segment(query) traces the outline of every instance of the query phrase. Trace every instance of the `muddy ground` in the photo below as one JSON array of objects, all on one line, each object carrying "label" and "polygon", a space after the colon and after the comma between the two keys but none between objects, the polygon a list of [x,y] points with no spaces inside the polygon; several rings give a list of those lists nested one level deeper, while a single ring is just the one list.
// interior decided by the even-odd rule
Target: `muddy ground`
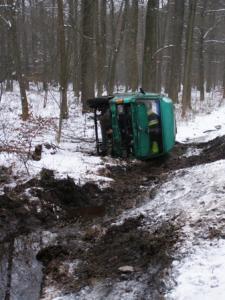
[{"label": "muddy ground", "polygon": [[[180,238],[179,230],[182,225],[179,218],[156,224],[152,223],[146,232],[145,219],[141,216],[127,220],[121,225],[111,225],[114,219],[125,210],[139,206],[146,197],[153,198],[162,183],[166,181],[171,171],[220,160],[225,158],[225,137],[223,136],[206,143],[196,144],[177,144],[170,155],[150,161],[127,161],[127,166],[108,166],[100,171],[102,175],[106,175],[114,179],[110,187],[102,190],[95,184],[90,182],[81,187],[74,184],[72,178],[55,179],[54,174],[51,170],[42,170],[40,176],[13,188],[7,188],[5,183],[9,183],[13,180],[10,169],[0,168],[0,184],[4,187],[4,194],[0,196],[0,244],[8,244],[20,235],[25,236],[32,232],[46,230],[54,231],[57,235],[57,240],[51,245],[41,248],[37,254],[37,259],[43,263],[43,271],[44,275],[39,298],[44,297],[46,286],[53,285],[66,292],[75,292],[88,285],[93,285],[102,278],[122,281],[131,278],[137,278],[147,270],[151,270],[146,278],[145,287],[152,286],[151,293],[143,291],[143,299],[162,299],[165,288],[162,279],[166,276],[165,271],[172,261],[172,254]],[[192,149],[201,151],[200,155],[185,156],[186,151]],[[69,271],[68,262],[73,262],[79,260],[76,270]],[[120,266],[133,266],[133,270],[125,271],[119,271]]]}]

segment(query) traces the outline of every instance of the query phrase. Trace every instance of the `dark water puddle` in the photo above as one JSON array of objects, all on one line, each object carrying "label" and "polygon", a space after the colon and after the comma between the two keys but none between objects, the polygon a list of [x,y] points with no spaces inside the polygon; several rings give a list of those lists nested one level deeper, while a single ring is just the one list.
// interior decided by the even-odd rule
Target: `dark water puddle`
[{"label": "dark water puddle", "polygon": [[47,232],[43,232],[41,233],[33,233],[27,236],[20,236],[12,239],[8,242],[0,244],[0,299],[9,300],[35,300],[40,298],[41,286],[43,274],[42,273],[42,264],[35,258],[40,249],[47,244],[52,238],[51,234]]}]

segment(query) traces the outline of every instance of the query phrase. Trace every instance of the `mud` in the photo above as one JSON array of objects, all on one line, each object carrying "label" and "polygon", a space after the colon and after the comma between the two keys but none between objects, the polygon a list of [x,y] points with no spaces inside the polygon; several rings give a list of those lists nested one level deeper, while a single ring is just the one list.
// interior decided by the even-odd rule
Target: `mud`
[{"label": "mud", "polygon": [[[164,287],[161,280],[170,264],[173,250],[179,239],[179,222],[170,220],[146,231],[143,226],[144,218],[130,219],[118,226],[111,226],[112,220],[125,210],[139,206],[145,197],[153,198],[160,186],[167,178],[171,171],[220,160],[225,158],[225,137],[220,137],[207,143],[195,144],[181,144],[177,143],[170,155],[150,161],[127,161],[126,166],[108,166],[101,171],[102,175],[106,174],[114,180],[109,188],[102,190],[95,184],[90,182],[81,187],[75,184],[72,178],[56,179],[52,170],[43,170],[38,178],[34,178],[26,183],[20,184],[13,188],[4,188],[4,192],[0,197],[0,243],[7,243],[19,236],[25,236],[32,232],[47,230],[56,232],[58,236],[57,242],[47,247],[40,247],[37,257],[44,265],[44,278],[42,286],[48,286],[53,284],[66,292],[74,292],[103,278],[110,278],[110,280],[127,280],[131,278],[137,278],[144,273],[149,273],[144,285],[152,287],[152,299],[159,299],[163,294]],[[10,174],[8,170],[1,169],[1,187],[10,181]],[[123,274],[118,269],[125,264],[134,267],[134,272]],[[65,263],[79,260],[79,266],[71,272]],[[195,149],[201,151],[200,155],[184,156],[188,149]],[[147,299],[143,291],[142,299]]]},{"label": "mud", "polygon": [[[143,284],[147,287],[151,286],[151,293],[149,290],[143,291],[142,297],[146,300],[145,295],[157,297],[164,294],[164,290],[163,281],[165,268],[169,266],[171,262],[171,255],[174,246],[179,238],[179,225],[174,221],[162,223],[160,227],[152,226],[151,230],[145,230],[142,215],[140,217],[126,220],[122,225],[110,227],[100,238],[94,241],[94,236],[91,245],[86,243],[85,247],[86,251],[82,251],[77,245],[76,249],[61,245],[51,250],[48,248],[39,253],[38,258],[45,264],[46,279],[46,285],[50,284],[57,285],[60,290],[66,293],[79,291],[82,287],[93,285],[100,280],[107,279],[111,282],[118,281],[127,281],[132,279],[141,280]],[[74,262],[79,259],[79,263],[74,270],[72,274],[66,270],[65,261]],[[119,268],[124,266],[130,266],[133,268],[132,272],[121,272]],[[142,275],[147,272],[149,276],[141,279]]]}]

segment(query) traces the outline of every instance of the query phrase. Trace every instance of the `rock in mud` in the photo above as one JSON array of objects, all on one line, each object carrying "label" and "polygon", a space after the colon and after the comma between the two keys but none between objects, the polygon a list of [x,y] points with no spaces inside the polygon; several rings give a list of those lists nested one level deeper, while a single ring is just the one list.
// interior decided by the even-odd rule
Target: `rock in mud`
[{"label": "rock in mud", "polygon": [[121,266],[123,267],[119,267],[118,270],[123,273],[130,273],[134,272],[134,267],[130,266]]}]

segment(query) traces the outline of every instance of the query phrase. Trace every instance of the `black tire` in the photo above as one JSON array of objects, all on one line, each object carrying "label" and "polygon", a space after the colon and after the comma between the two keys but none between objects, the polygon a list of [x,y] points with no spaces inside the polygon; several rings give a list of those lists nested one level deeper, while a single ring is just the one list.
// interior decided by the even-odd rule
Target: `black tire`
[{"label": "black tire", "polygon": [[100,109],[100,110],[109,106],[109,101],[115,96],[103,96],[102,97],[92,98],[94,99],[89,99],[88,98],[87,103],[90,108],[96,109]]}]

